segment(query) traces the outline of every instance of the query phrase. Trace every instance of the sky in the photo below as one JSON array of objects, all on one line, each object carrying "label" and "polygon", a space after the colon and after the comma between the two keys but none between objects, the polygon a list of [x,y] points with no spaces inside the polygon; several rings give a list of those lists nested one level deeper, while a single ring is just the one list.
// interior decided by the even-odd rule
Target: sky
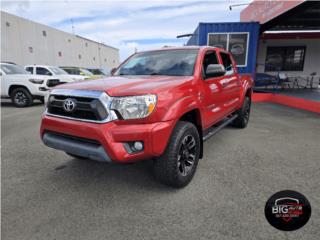
[{"label": "sky", "polygon": [[103,0],[95,0],[91,1],[85,0],[25,1],[11,1],[1,0],[1,10],[71,33],[73,24],[75,34],[119,48],[121,61],[130,55],[136,50],[138,51],[167,46],[180,46],[187,42],[187,38],[177,39],[176,36],[181,34],[192,33],[197,26],[199,22],[237,22],[240,18],[240,11],[246,6],[234,7],[231,12],[228,5],[246,3],[251,1],[213,0],[209,1],[181,0],[172,1],[168,0],[145,1],[139,0],[115,1]]}]

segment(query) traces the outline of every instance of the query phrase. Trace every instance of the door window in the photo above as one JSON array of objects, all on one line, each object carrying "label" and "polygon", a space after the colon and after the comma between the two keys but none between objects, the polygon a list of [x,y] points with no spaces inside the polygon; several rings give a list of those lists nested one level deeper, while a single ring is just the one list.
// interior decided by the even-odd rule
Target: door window
[{"label": "door window", "polygon": [[219,64],[217,57],[216,52],[212,51],[210,51],[206,53],[203,61],[202,68],[203,76],[204,80],[206,78],[205,73],[208,66],[208,65],[213,64]]},{"label": "door window", "polygon": [[230,57],[229,54],[224,53],[220,53],[221,58],[226,71],[226,74],[224,75],[232,75],[234,72],[234,70],[232,62]]},{"label": "door window", "polygon": [[33,67],[26,67],[26,71],[31,72],[29,73],[33,74]]},{"label": "door window", "polygon": [[48,69],[41,67],[37,67],[36,70],[36,74],[39,75],[52,75],[52,74]]}]

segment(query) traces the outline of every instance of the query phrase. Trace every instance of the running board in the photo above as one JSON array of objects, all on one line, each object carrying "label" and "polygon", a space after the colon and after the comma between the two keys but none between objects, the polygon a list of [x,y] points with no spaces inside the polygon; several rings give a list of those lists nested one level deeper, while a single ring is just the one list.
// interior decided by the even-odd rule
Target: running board
[{"label": "running board", "polygon": [[224,120],[223,120],[217,124],[214,125],[207,130],[204,132],[206,132],[203,137],[203,141],[205,141],[207,140],[218,132],[227,125],[231,123],[234,119],[235,119],[239,116],[236,114],[229,117],[228,117]]}]

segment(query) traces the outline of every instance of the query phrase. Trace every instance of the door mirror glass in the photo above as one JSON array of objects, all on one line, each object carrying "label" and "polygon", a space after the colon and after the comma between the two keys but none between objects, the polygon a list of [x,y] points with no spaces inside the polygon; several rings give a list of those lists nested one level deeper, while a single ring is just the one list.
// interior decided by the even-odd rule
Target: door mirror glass
[{"label": "door mirror glass", "polygon": [[221,64],[209,64],[206,69],[205,76],[206,78],[217,77],[225,75],[226,71],[223,65]]}]

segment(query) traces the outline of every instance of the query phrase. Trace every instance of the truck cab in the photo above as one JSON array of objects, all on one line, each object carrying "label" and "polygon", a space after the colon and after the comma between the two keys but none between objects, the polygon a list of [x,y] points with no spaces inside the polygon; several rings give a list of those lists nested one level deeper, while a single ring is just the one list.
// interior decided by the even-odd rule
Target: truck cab
[{"label": "truck cab", "polygon": [[68,74],[67,72],[60,68],[55,66],[41,65],[27,65],[24,67],[26,71],[27,71],[33,75],[46,76],[53,76],[58,79],[62,83],[68,83],[76,81],[80,81],[85,80],[85,77],[84,76],[74,75]]}]

